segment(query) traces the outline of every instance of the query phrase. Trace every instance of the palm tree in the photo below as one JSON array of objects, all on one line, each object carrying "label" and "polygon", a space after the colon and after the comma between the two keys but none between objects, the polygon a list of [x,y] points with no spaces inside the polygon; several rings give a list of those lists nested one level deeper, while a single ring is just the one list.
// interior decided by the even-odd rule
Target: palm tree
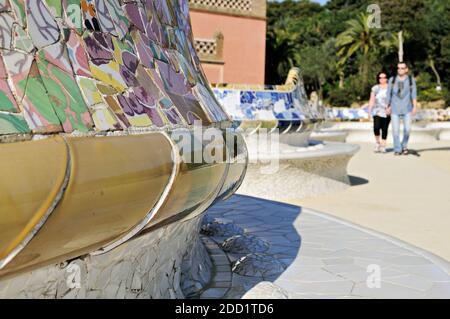
[{"label": "palm tree", "polygon": [[267,31],[267,48],[266,71],[268,78],[265,80],[279,82],[284,80],[290,68],[294,66],[293,56],[298,50],[298,34],[289,30],[287,30],[289,25],[289,19],[285,19],[280,21],[274,26]]},{"label": "palm tree", "polygon": [[375,29],[369,27],[369,23],[368,22],[369,16],[361,12],[356,19],[353,19],[346,22],[348,28],[337,36],[336,45],[338,49],[338,55],[340,58],[339,65],[341,66],[345,64],[351,56],[357,53],[361,53],[362,59],[360,67],[360,74],[362,75],[363,87],[366,87],[368,81],[369,55],[372,49],[374,48],[377,41]]}]

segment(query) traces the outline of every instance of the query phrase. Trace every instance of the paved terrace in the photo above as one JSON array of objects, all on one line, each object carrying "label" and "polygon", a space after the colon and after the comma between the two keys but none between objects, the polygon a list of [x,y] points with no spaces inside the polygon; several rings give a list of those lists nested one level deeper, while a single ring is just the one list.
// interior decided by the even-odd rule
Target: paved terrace
[{"label": "paved terrace", "polygon": [[343,191],[335,192],[313,198],[289,200],[289,203],[307,207],[339,217],[365,227],[385,233],[432,252],[450,261],[450,142],[439,141],[434,143],[409,145],[416,151],[414,155],[395,157],[392,152],[385,154],[373,154],[373,144],[360,144],[361,150],[353,157],[348,166],[348,173],[352,178],[354,186]]},{"label": "paved terrace", "polygon": [[[282,298],[450,298],[450,267],[448,262],[436,256],[406,243],[306,208],[250,197],[235,195],[229,201],[215,205],[209,209],[207,219],[226,223],[231,223],[235,232],[254,236],[269,249],[259,256],[264,256],[266,262],[256,263],[247,268],[247,275],[238,275],[239,266],[231,270],[234,262],[246,254],[225,253],[218,246],[226,237],[203,237],[213,261],[215,276],[208,289],[203,292],[201,298],[239,298],[243,297]],[[378,265],[380,270],[380,288],[369,288],[366,282],[369,275],[367,271],[369,265]]]}]

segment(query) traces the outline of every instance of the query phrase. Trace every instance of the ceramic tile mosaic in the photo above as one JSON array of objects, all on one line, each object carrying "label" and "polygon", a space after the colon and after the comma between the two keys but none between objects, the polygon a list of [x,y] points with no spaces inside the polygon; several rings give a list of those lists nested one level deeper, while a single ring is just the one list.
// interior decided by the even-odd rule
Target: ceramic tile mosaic
[{"label": "ceramic tile mosaic", "polygon": [[0,56],[0,111],[4,111],[14,113],[20,112],[16,101],[9,86],[7,76],[3,62],[3,61]]},{"label": "ceramic tile mosaic", "polygon": [[270,91],[251,91],[228,89],[213,89],[217,98],[222,104],[228,113],[236,120],[300,120],[305,118],[305,114],[300,107],[295,107],[292,92]]},{"label": "ceramic tile mosaic", "polygon": [[333,115],[332,115],[334,119],[336,119],[346,121],[356,121],[361,120],[368,119],[368,108],[367,106],[365,107],[356,109],[348,108],[334,108],[332,109]]},{"label": "ceramic tile mosaic", "polygon": [[169,128],[175,125],[191,125],[196,120],[202,120],[204,124],[229,120],[228,116],[214,98],[202,70],[192,42],[192,33],[189,18],[187,0],[137,0],[133,1],[115,0],[2,0],[0,4],[0,134],[9,134],[30,131],[37,133],[102,131],[107,130],[122,130],[131,127]]},{"label": "ceramic tile mosaic", "polygon": [[29,127],[28,126],[23,117],[23,116],[15,114],[9,114],[1,112],[0,113],[0,135],[5,134],[12,134],[29,133],[30,131]]},{"label": "ceramic tile mosaic", "polygon": [[[0,282],[7,275],[30,271],[90,254],[104,256],[118,246],[133,242],[148,233],[172,223],[180,226],[185,219],[197,217],[216,198],[226,198],[239,187],[246,170],[246,150],[243,139],[237,132],[230,132],[232,145],[214,139],[214,150],[237,150],[226,156],[226,163],[216,156],[213,162],[201,161],[199,165],[190,163],[193,155],[195,161],[210,145],[210,141],[197,139],[193,125],[199,119],[204,127],[213,126],[223,133],[231,124],[230,119],[213,95],[201,67],[193,45],[187,0],[0,0],[0,153],[3,157],[0,174],[9,183],[0,183],[0,269]],[[197,140],[191,152],[178,143],[186,141],[184,137]],[[153,269],[148,278],[163,278],[161,269]],[[163,250],[158,246],[145,254],[151,257]],[[200,223],[189,231],[195,240]],[[131,254],[126,251],[118,260],[124,260]],[[181,142],[172,132],[183,133]],[[37,280],[45,285],[48,276]],[[179,244],[178,240],[170,240],[171,246]],[[185,265],[192,270],[190,259]],[[180,275],[173,282],[179,285]],[[155,286],[162,286],[156,279]]]},{"label": "ceramic tile mosaic", "polygon": [[217,87],[213,88],[213,92],[218,100],[222,105],[233,120],[241,121],[243,120],[274,121],[293,121],[291,122],[324,119],[323,111],[316,108],[309,103],[299,72],[296,76],[299,80],[295,83],[277,86],[273,85],[243,87],[239,85],[225,85],[225,87]]}]

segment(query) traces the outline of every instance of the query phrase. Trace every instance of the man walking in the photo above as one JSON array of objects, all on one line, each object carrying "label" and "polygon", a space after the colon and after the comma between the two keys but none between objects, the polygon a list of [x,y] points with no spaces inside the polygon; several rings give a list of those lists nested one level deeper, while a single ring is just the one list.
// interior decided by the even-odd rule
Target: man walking
[{"label": "man walking", "polygon": [[[412,120],[417,111],[417,90],[416,83],[413,77],[407,73],[409,72],[408,65],[404,62],[398,63],[397,76],[390,79],[387,93],[388,99],[388,111],[391,115],[393,132],[394,146],[394,155],[408,154],[408,142],[410,134]],[[400,121],[403,120],[403,139],[400,143]]]}]

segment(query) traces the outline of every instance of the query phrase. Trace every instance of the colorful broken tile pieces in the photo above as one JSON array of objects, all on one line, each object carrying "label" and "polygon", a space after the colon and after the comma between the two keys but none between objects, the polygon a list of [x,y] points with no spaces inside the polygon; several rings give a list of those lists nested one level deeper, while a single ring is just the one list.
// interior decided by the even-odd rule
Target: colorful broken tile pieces
[{"label": "colorful broken tile pieces", "polygon": [[44,0],[50,13],[55,17],[60,18],[62,17],[62,1],[60,0]]},{"label": "colorful broken tile pieces", "polygon": [[34,58],[32,54],[29,54],[18,51],[3,50],[0,54],[3,59],[5,70],[7,77],[10,81],[11,85],[11,90],[15,91],[16,95],[17,95],[19,99],[18,103],[24,96],[19,92],[18,85],[21,81],[26,81],[26,80],[30,73]]},{"label": "colorful broken tile pieces", "polygon": [[27,53],[31,53],[32,52],[34,48],[33,43],[29,35],[24,28],[17,24],[15,24],[12,31],[14,36],[14,40],[11,46],[17,50],[21,50]]},{"label": "colorful broken tile pieces", "polygon": [[91,113],[93,122],[94,122],[97,129],[105,131],[115,129],[121,129],[122,127],[113,111],[105,104],[98,104],[89,108]]},{"label": "colorful broken tile pieces", "polygon": [[19,112],[18,106],[16,101],[13,95],[7,82],[6,78],[0,78],[0,111],[5,111],[15,113]]},{"label": "colorful broken tile pieces", "polygon": [[109,108],[112,110],[119,122],[122,128],[127,128],[132,126],[119,103],[115,97],[110,95],[111,96],[105,96],[104,99]]},{"label": "colorful broken tile pieces", "polygon": [[265,87],[260,90],[249,90],[214,88],[213,91],[219,101],[233,120],[263,120],[294,121],[303,120],[310,117],[306,106],[295,94],[296,88],[292,91],[287,91],[265,90]]},{"label": "colorful broken tile pieces", "polygon": [[[184,123],[182,118],[178,111],[175,107],[171,100],[168,98],[162,98],[159,102],[159,104],[164,114],[167,118],[170,123],[173,124]],[[186,114],[186,116],[189,120],[194,121],[197,119],[194,114]]]},{"label": "colorful broken tile pieces", "polygon": [[111,18],[109,11],[105,2],[106,1],[96,0],[94,1],[95,5],[95,8],[96,14],[98,21],[99,26],[100,24],[100,29],[104,32],[108,33],[114,36],[117,36],[118,34],[114,24]]},{"label": "colorful broken tile pieces", "polygon": [[220,85],[212,89],[216,97],[231,118],[236,121],[277,121],[279,124],[293,122],[297,123],[301,121],[315,122],[324,120],[326,116],[325,108],[317,103],[313,104],[308,100],[303,81],[299,68],[292,68],[289,72],[285,85]]},{"label": "colorful broken tile pieces", "polygon": [[332,108],[333,118],[338,119],[344,121],[357,121],[368,118],[368,106],[356,109],[346,108]]},{"label": "colorful broken tile pieces", "polygon": [[130,2],[132,3],[128,3],[124,4],[123,8],[124,8],[126,13],[129,18],[131,23],[138,29],[142,32],[145,32],[145,23],[146,19],[144,11],[144,9],[135,2]]},{"label": "colorful broken tile pieces", "polygon": [[209,117],[215,122],[225,121],[229,120],[228,115],[223,111],[222,107],[218,104],[217,100],[213,98],[213,94],[210,89],[204,86],[199,82],[193,89],[194,94],[200,103],[208,112]]},{"label": "colorful broken tile pieces", "polygon": [[82,13],[83,17],[84,27],[91,31],[101,31],[99,22],[97,18],[97,14],[95,4],[93,0],[81,0],[81,5]]},{"label": "colorful broken tile pieces", "polygon": [[11,49],[12,39],[12,32],[14,20],[13,16],[7,12],[3,12],[1,13],[0,14],[0,31],[2,36],[0,38],[0,48],[3,49]]},{"label": "colorful broken tile pieces", "polygon": [[108,12],[112,22],[120,39],[122,39],[127,35],[129,28],[130,23],[118,1],[114,0],[109,0],[111,1],[103,1],[106,7],[107,12]]},{"label": "colorful broken tile pieces", "polygon": [[3,11],[8,9],[9,7],[9,2],[5,0],[0,0],[0,10]]},{"label": "colorful broken tile pieces", "polygon": [[85,76],[90,77],[91,73],[89,67],[89,62],[87,54],[85,49],[82,43],[81,38],[74,30],[70,30],[66,41],[66,45],[68,56],[72,66],[74,74],[80,76]]},{"label": "colorful broken tile pieces", "polygon": [[65,132],[71,132],[75,130],[86,132],[92,127],[92,120],[90,116],[85,102],[76,81],[72,74],[68,73],[46,61],[39,61],[38,64],[39,71],[43,83],[47,92],[53,108]]},{"label": "colorful broken tile pieces", "polygon": [[68,51],[65,45],[58,42],[52,45],[46,47],[38,51],[35,56],[36,60],[38,60],[43,63],[50,64],[55,66],[67,73],[73,74],[72,68],[70,62],[68,55]]},{"label": "colorful broken tile pieces", "polygon": [[256,115],[253,109],[247,105],[241,105],[240,94],[240,90],[222,89],[214,88],[213,91],[216,97],[216,98],[233,120],[256,120]]},{"label": "colorful broken tile pieces", "polygon": [[10,4],[10,6],[15,16],[15,22],[17,22],[20,26],[25,27],[27,26],[26,10],[25,5],[25,0],[9,0]]},{"label": "colorful broken tile pieces", "polygon": [[57,42],[60,38],[60,31],[57,23],[54,17],[50,12],[43,0],[26,0],[26,6],[27,30],[30,35],[34,45],[38,48],[42,48],[48,46]]},{"label": "colorful broken tile pieces", "polygon": [[62,0],[62,7],[63,11],[62,13],[63,27],[67,27],[72,31],[74,31],[80,35],[82,34],[84,29],[83,18],[81,7],[80,0]]},{"label": "colorful broken tile pieces", "polygon": [[23,116],[15,114],[8,114],[1,112],[0,113],[0,135],[18,134],[29,133],[30,131],[26,121],[24,120]]},{"label": "colorful broken tile pieces", "polygon": [[23,98],[20,102],[24,110],[24,116],[30,127],[35,133],[53,133],[62,131],[61,124],[50,99],[43,81],[39,73],[39,69],[36,62],[34,61],[26,78],[17,82],[15,88]]},{"label": "colorful broken tile pieces", "polygon": [[129,0],[0,0],[0,94],[1,134],[12,134],[31,131],[35,133],[79,132],[114,130],[121,130],[133,127],[166,128],[182,125],[190,125],[200,119],[206,126],[213,122],[228,121],[228,117],[211,92],[192,43],[192,34],[188,13],[188,0]]}]

